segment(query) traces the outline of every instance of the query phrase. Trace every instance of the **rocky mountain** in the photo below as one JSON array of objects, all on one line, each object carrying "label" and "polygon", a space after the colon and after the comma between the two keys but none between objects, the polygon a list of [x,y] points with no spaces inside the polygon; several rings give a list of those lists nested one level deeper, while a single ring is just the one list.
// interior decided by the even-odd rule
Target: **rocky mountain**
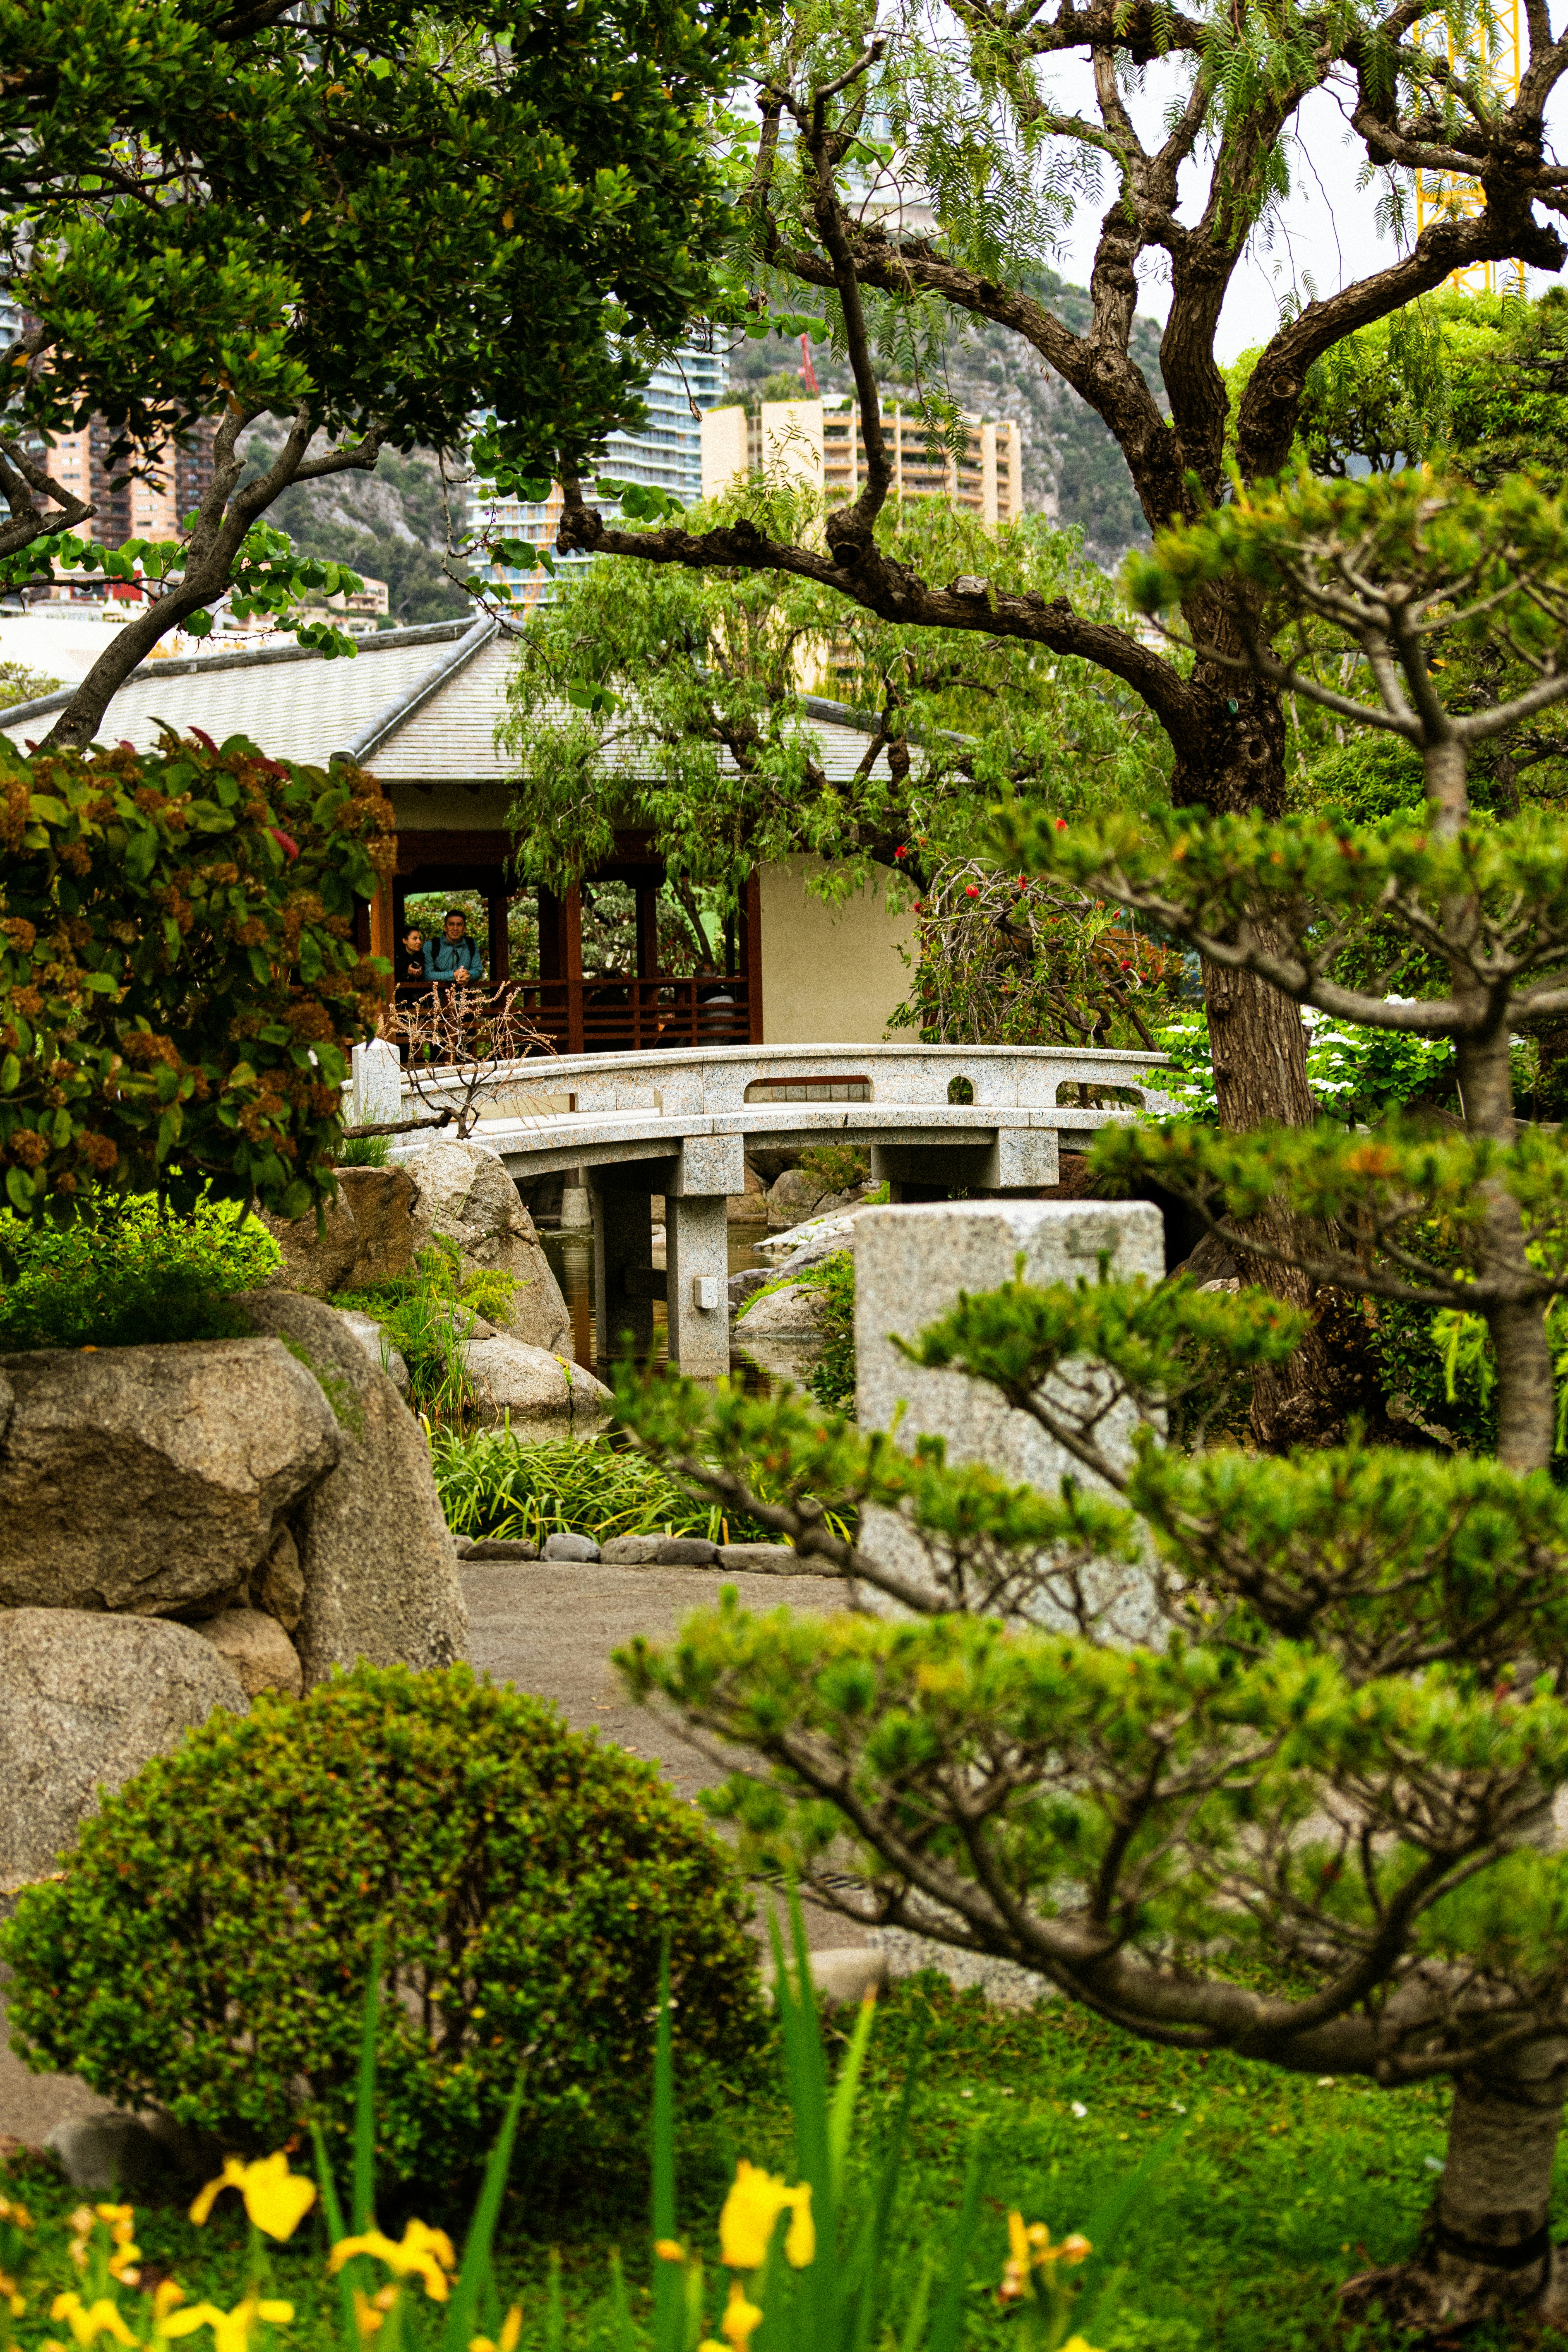
[{"label": "rocky mountain", "polygon": [[[384,451],[373,474],[352,472],[289,488],[268,511],[268,520],[288,531],[300,553],[342,563],[387,583],[391,620],[405,625],[458,617],[469,611],[468,600],[443,573],[440,556],[446,543],[446,516],[438,462],[431,452],[416,450],[405,456]],[[270,439],[260,428],[253,435],[247,452],[253,467],[265,464]]]},{"label": "rocky mountain", "polygon": [[[1022,446],[1025,505],[1035,511],[1046,508],[1054,493],[1059,522],[1082,529],[1087,551],[1107,569],[1114,569],[1130,548],[1147,543],[1147,530],[1121,450],[1097,415],[1014,332],[994,324],[969,331],[956,322],[942,354],[937,387],[971,413],[1018,420]],[[1041,270],[1033,289],[1071,331],[1081,331],[1090,323],[1089,290]],[[731,358],[731,379],[737,388],[776,373],[786,362],[784,346],[772,341],[745,341]],[[1135,322],[1130,349],[1163,408],[1167,406],[1159,364],[1160,322],[1142,314]],[[819,383],[827,394],[852,389],[847,363],[816,346],[812,355]],[[918,400],[921,387],[885,380],[887,396]]]}]

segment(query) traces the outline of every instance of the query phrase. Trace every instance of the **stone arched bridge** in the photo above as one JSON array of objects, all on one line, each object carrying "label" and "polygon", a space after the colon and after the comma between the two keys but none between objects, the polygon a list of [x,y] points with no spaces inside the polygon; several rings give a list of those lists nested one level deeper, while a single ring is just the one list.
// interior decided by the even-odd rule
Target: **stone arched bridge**
[{"label": "stone arched bridge", "polygon": [[[595,1196],[595,1296],[602,1352],[641,1300],[667,1298],[669,1359],[698,1377],[728,1369],[728,1198],[743,1191],[747,1145],[798,1149],[834,1141],[869,1149],[873,1181],[888,1181],[891,1199],[940,1195],[957,1186],[989,1193],[1031,1192],[1058,1181],[1059,1138],[1163,1105],[1152,1080],[1166,1057],[1144,1053],[1059,1048],[861,1044],[737,1046],[518,1060],[493,1072],[477,1139],[497,1151],[519,1180],[581,1168]],[[416,1105],[388,1045],[355,1050],[355,1117],[364,1123],[414,1115],[445,1100],[439,1071],[426,1076]],[[667,1268],[652,1267],[650,1199],[666,1201]],[[393,1147],[402,1160],[423,1147],[412,1137]]]}]

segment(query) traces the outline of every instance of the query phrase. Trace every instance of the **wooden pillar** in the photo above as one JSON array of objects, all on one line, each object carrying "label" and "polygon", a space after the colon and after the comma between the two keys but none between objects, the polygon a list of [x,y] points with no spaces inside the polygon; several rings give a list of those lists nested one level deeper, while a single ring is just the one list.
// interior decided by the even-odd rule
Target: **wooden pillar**
[{"label": "wooden pillar", "polygon": [[581,1055],[584,1050],[581,895],[574,884],[562,901],[562,924],[563,975],[567,984],[568,1015],[567,1047],[568,1055]]},{"label": "wooden pillar", "polygon": [[746,982],[749,1024],[748,1043],[760,1045],[764,1039],[762,960],[762,930],[760,907],[760,879],[756,867],[746,877],[741,902],[740,944],[741,963]]},{"label": "wooden pillar", "polygon": [[636,887],[637,969],[638,979],[651,979],[657,976],[659,969],[658,955],[658,907],[660,885],[657,880],[638,881]]},{"label": "wooden pillar", "polygon": [[[394,880],[384,877],[379,883],[370,908],[370,951],[373,956],[385,958],[390,968],[395,965],[395,945],[394,898]],[[391,998],[394,982],[394,971],[390,969],[377,982],[383,995]]]},{"label": "wooden pillar", "polygon": [[488,963],[490,988],[498,988],[510,979],[510,945],[508,930],[508,896],[504,879],[497,891],[486,893],[488,918]]}]

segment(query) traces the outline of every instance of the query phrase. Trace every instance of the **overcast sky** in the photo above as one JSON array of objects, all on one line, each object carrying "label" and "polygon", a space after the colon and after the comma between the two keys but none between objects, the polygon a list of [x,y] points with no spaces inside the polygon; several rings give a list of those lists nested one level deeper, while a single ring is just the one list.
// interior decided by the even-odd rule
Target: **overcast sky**
[{"label": "overcast sky", "polygon": [[[1331,89],[1312,92],[1297,116],[1291,163],[1292,191],[1270,245],[1258,236],[1234,278],[1220,324],[1217,352],[1224,362],[1268,339],[1278,323],[1280,299],[1292,289],[1305,301],[1310,278],[1321,297],[1366,276],[1395,257],[1392,242],[1378,236],[1375,217],[1381,186],[1356,187],[1365,152],[1348,124],[1348,105]],[[1098,235],[1100,205],[1082,205],[1055,266],[1074,282],[1087,283]],[[1166,76],[1152,68],[1143,95],[1133,103],[1134,121],[1150,145],[1158,139],[1162,101],[1172,85]],[[1087,66],[1075,59],[1053,77],[1053,95],[1093,110]],[[1170,294],[1159,273],[1163,257],[1150,254],[1143,257],[1142,310],[1163,320]],[[1207,166],[1184,174],[1182,212],[1195,218],[1207,185]],[[1532,274],[1531,292],[1552,281]]]}]

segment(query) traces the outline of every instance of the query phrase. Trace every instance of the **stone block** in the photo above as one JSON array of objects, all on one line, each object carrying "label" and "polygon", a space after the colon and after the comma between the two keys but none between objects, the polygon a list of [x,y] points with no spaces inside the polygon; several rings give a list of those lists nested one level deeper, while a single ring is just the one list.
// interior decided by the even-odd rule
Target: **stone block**
[{"label": "stone block", "polygon": [[[953,1370],[918,1369],[896,1349],[893,1334],[910,1340],[957,1304],[959,1294],[993,1290],[1013,1279],[1021,1257],[1024,1280],[1039,1286],[1096,1279],[1102,1259],[1114,1278],[1160,1280],[1164,1271],[1163,1220],[1149,1202],[960,1202],[868,1210],[856,1224],[857,1412],[862,1430],[889,1430],[903,1405],[897,1442],[910,1452],[921,1433],[942,1436],[952,1465],[984,1463],[1000,1475],[1054,1494],[1068,1471],[1090,1488],[1095,1482],[1029,1416],[1006,1405],[992,1388]],[[898,1516],[874,1508],[864,1515],[861,1541],[868,1552],[913,1577],[931,1573],[925,1550]],[[1131,1410],[1121,1405],[1100,1426],[1100,1444],[1131,1460]]]},{"label": "stone block", "polygon": [[395,1125],[402,1117],[402,1074],[398,1051],[391,1043],[379,1039],[354,1045],[352,1052],[351,1117],[348,1123],[355,1127]]},{"label": "stone block", "polygon": [[115,1790],[153,1759],[174,1748],[184,1732],[205,1722],[215,1708],[247,1712],[247,1696],[233,1665],[193,1629],[164,1620],[54,1607],[0,1611],[0,1888],[7,1894],[52,1874],[104,1790]]},{"label": "stone block", "polygon": [[271,1279],[282,1290],[322,1297],[348,1286],[356,1264],[359,1245],[356,1221],[347,1199],[341,1194],[338,1200],[322,1204],[320,1225],[313,1213],[294,1221],[282,1220],[260,1210],[258,1213],[279,1247],[282,1262]]},{"label": "stone block", "polygon": [[276,1338],[261,1338],[100,1350],[41,1350],[0,1358],[0,1607],[47,1607],[174,1616],[209,1614],[245,1597],[248,1579],[271,1550],[279,1525],[332,1469],[342,1451],[342,1433],[318,1382]]},{"label": "stone block", "polygon": [[[411,1378],[407,1363],[399,1350],[391,1344],[382,1325],[370,1315],[353,1310],[339,1310],[343,1322],[365,1349],[372,1361],[391,1379],[399,1394],[406,1399],[411,1393]],[[487,1333],[493,1328],[486,1325]]]},{"label": "stone block", "polygon": [[460,1559],[478,1562],[530,1562],[538,1560],[540,1555],[537,1542],[522,1539],[483,1538],[476,1540],[459,1539],[458,1545]]}]

